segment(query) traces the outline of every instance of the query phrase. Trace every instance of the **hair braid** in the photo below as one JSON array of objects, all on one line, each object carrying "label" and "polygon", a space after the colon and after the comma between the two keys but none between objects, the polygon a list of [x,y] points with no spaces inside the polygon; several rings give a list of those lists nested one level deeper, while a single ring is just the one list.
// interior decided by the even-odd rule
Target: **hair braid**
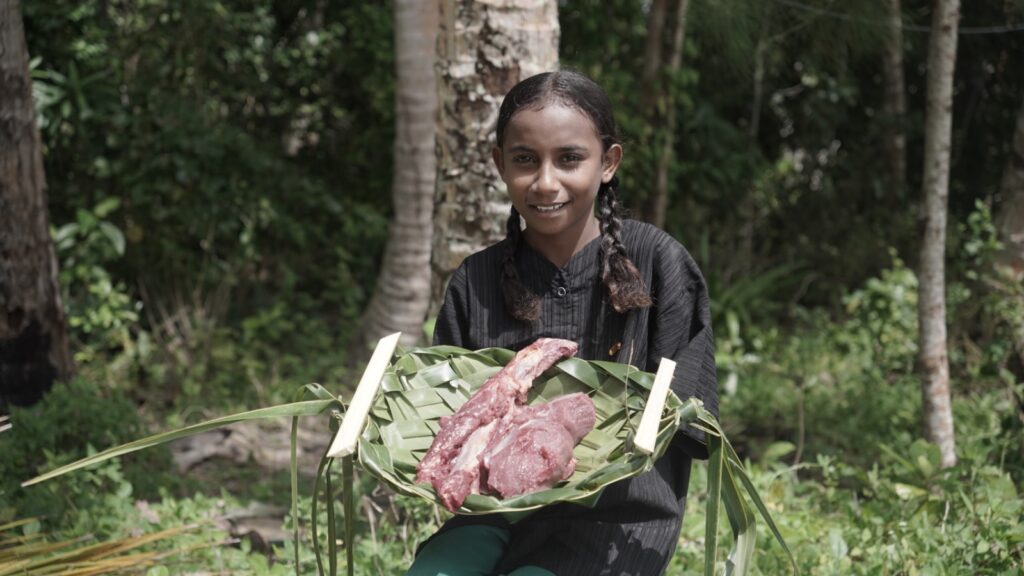
[{"label": "hair braid", "polygon": [[540,316],[540,299],[520,281],[518,271],[515,264],[515,255],[522,238],[522,231],[520,225],[520,215],[513,205],[507,224],[507,231],[506,244],[502,260],[502,268],[501,273],[503,297],[507,311],[518,320],[526,322],[536,321]]},{"label": "hair braid", "polygon": [[602,280],[608,289],[613,308],[620,314],[633,309],[648,307],[652,302],[638,270],[628,257],[621,239],[622,222],[618,215],[618,204],[615,192],[619,180],[615,175],[610,182],[602,184],[598,193],[598,207],[597,216],[600,224],[602,257]]}]

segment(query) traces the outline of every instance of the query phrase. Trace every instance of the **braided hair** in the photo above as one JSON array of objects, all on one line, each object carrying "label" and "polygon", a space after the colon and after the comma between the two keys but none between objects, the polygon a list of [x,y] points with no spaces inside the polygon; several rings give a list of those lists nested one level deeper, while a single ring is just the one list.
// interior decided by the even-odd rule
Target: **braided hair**
[{"label": "braided hair", "polygon": [[[499,111],[496,133],[498,147],[503,144],[505,131],[511,118],[521,109],[539,107],[548,103],[557,103],[577,109],[590,119],[606,151],[619,141],[609,98],[595,82],[583,74],[566,70],[535,75],[515,85],[504,99]],[[616,193],[619,178],[613,177],[609,182],[601,184],[598,192],[596,215],[600,224],[602,264],[601,278],[607,289],[612,306],[619,313],[651,305],[651,299],[637,268],[629,259],[621,238],[622,223]],[[538,320],[541,311],[540,299],[521,282],[515,262],[515,254],[523,238],[519,212],[513,206],[507,224],[507,235],[502,257],[501,282],[506,308],[514,318],[529,323]]]}]

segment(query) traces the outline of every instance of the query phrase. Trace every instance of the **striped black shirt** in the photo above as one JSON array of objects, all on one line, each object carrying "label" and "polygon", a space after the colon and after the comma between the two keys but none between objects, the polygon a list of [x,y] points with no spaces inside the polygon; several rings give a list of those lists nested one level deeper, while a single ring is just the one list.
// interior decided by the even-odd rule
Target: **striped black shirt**
[{"label": "striped black shirt", "polygon": [[[718,399],[708,292],[702,274],[686,249],[671,236],[649,224],[625,219],[621,236],[629,257],[639,270],[654,302],[650,308],[619,314],[612,308],[600,278],[601,260],[600,238],[589,243],[560,269],[523,241],[515,255],[521,282],[541,298],[541,318],[531,325],[514,319],[505,309],[501,288],[501,268],[506,240],[468,257],[452,276],[435,328],[434,344],[450,344],[472,349],[500,347],[518,350],[540,337],[564,338],[579,343],[578,357],[590,360],[616,360],[653,373],[664,356],[678,362],[671,389],[682,399],[697,397],[717,417]],[[548,507],[510,526],[500,517],[456,516],[441,529],[481,522],[506,526],[513,536],[498,573],[503,573],[522,565],[538,565],[561,576],[590,575],[662,575],[678,541],[692,458],[707,458],[702,432],[688,427],[681,430],[670,448],[650,472],[606,487],[594,509],[567,503]]]}]

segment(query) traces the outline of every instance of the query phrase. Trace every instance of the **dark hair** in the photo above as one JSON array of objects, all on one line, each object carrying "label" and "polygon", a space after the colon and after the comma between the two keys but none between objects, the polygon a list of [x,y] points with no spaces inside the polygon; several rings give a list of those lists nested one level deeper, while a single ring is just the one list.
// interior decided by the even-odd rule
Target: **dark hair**
[{"label": "dark hair", "polygon": [[[505,97],[500,108],[496,127],[497,145],[501,148],[508,123],[517,112],[525,108],[536,108],[553,102],[577,109],[590,119],[606,151],[619,140],[609,98],[598,84],[583,74],[571,71],[557,71],[535,75],[516,84]],[[633,309],[650,306],[651,299],[636,267],[629,259],[621,239],[622,222],[619,216],[616,194],[619,178],[613,177],[610,182],[602,183],[598,191],[596,216],[600,222],[602,262],[602,280],[607,288],[613,308],[620,313]],[[512,316],[521,321],[531,322],[540,317],[540,299],[521,283],[515,264],[515,253],[523,237],[518,211],[513,206],[507,225],[506,245],[501,270],[502,288],[506,307]]]}]

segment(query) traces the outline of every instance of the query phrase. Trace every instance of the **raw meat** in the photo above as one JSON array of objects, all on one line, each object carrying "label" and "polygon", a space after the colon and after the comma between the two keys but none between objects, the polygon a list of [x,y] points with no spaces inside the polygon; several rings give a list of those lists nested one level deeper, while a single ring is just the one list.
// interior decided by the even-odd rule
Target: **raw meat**
[{"label": "raw meat", "polygon": [[593,427],[596,418],[593,403],[585,394],[577,393],[564,396],[546,403],[517,409],[503,420],[497,433],[492,435],[492,441],[479,459],[486,474],[485,486],[488,491],[497,493],[503,498],[531,492],[551,486],[571,476],[575,469],[575,459],[572,454],[573,448]]},{"label": "raw meat", "polygon": [[451,465],[451,472],[439,482],[434,482],[435,489],[446,508],[453,511],[458,508],[470,493],[479,493],[480,457],[489,444],[499,420],[494,420],[473,432],[467,440]]},{"label": "raw meat", "polygon": [[573,356],[577,350],[576,342],[557,339],[541,338],[517,353],[514,359],[480,388],[459,410],[449,417],[441,419],[441,427],[417,469],[417,482],[430,482],[450,510],[456,509],[470,492],[478,487],[479,471],[479,455],[490,442],[494,427],[485,430],[488,425],[503,418],[524,402],[533,380],[561,358]]}]

